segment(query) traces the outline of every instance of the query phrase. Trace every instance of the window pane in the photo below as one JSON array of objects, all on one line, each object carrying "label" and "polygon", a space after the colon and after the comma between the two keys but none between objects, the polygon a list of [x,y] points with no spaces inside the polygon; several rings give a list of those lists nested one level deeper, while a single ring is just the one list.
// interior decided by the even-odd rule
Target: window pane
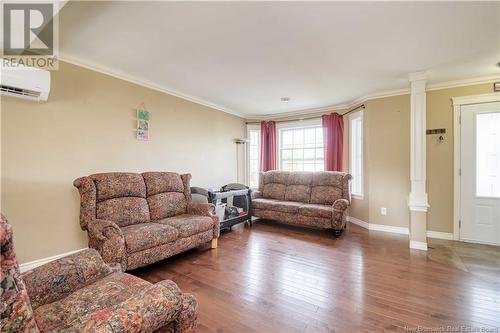
[{"label": "window pane", "polygon": [[495,113],[488,113],[476,114],[476,192],[477,196],[494,197],[500,197],[500,112]]},{"label": "window pane", "polygon": [[316,141],[319,143],[323,144],[323,129],[322,127],[318,127],[317,129],[316,127]]},{"label": "window pane", "polygon": [[315,149],[304,149],[304,151],[303,155],[304,159],[314,159],[315,157]]},{"label": "window pane", "polygon": [[312,129],[306,129],[305,132],[304,137],[304,141],[307,143],[315,144],[316,140],[316,137],[315,132],[316,132],[314,128],[310,128]]},{"label": "window pane", "polygon": [[304,171],[316,171],[315,168],[315,164],[313,163],[304,163]]},{"label": "window pane", "polygon": [[248,140],[249,138],[248,146],[248,172],[247,176],[248,182],[248,186],[254,188],[258,187],[259,178],[260,160],[260,130],[257,129],[253,130],[248,130]]},{"label": "window pane", "polygon": [[282,152],[282,159],[291,159],[292,157],[292,150],[288,149],[283,149]]},{"label": "window pane", "polygon": [[304,158],[303,157],[303,150],[301,149],[294,149],[293,152],[293,159],[295,160]]},{"label": "window pane", "polygon": [[293,171],[304,171],[303,167],[303,163],[299,162],[301,163],[294,163],[293,166]]},{"label": "window pane", "polygon": [[293,141],[294,145],[303,145],[304,139],[304,133],[302,129],[298,130],[293,131]]},{"label": "window pane", "polygon": [[282,135],[283,144],[286,145],[291,145],[293,142],[293,132],[291,131],[283,131],[283,137]]},{"label": "window pane", "polygon": [[279,149],[280,163],[280,168],[283,170],[296,171],[312,171],[323,170],[324,166],[323,153],[323,143],[322,139],[323,130],[321,126],[308,127],[288,128],[280,130],[280,145]]},{"label": "window pane", "polygon": [[292,162],[288,161],[283,161],[282,166],[282,170],[289,171],[293,171],[292,164]]},{"label": "window pane", "polygon": [[362,187],[362,177],[363,179],[362,170],[362,156],[362,116],[356,116],[350,118],[350,142],[349,146],[350,150],[350,172],[353,177],[351,184],[351,189],[353,194],[362,195],[363,190]]}]

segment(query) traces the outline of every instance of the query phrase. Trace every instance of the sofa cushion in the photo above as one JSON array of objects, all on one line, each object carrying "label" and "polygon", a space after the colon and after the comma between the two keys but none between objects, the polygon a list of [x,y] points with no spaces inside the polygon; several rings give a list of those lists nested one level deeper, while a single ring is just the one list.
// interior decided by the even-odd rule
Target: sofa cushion
[{"label": "sofa cushion", "polygon": [[169,226],[157,223],[142,223],[124,227],[121,229],[123,233],[127,250],[128,253],[132,253],[161,245],[167,243],[175,241],[179,236],[177,229]]},{"label": "sofa cushion", "polygon": [[286,185],[288,184],[288,180],[290,173],[289,171],[273,170],[271,171],[265,172],[263,175],[263,184],[276,183]]},{"label": "sofa cushion", "polygon": [[332,206],[328,205],[314,204],[304,204],[306,205],[302,205],[299,209],[299,214],[301,215],[313,217],[330,218],[332,218],[333,214],[333,210]]},{"label": "sofa cushion", "polygon": [[146,198],[146,186],[143,178],[141,174],[133,173],[120,173],[104,173],[91,175],[90,177],[94,182],[96,186],[97,202],[109,199],[121,197],[139,197]]},{"label": "sofa cushion", "polygon": [[313,186],[311,192],[310,204],[323,204],[332,205],[334,201],[342,197],[342,189],[334,186]]},{"label": "sofa cushion", "polygon": [[145,198],[137,197],[122,197],[120,198],[113,198],[97,203],[96,210],[96,215],[97,219],[109,220],[114,222],[121,227],[124,226],[150,221],[150,216],[148,204]]},{"label": "sofa cushion", "polygon": [[273,199],[261,198],[256,199],[252,200],[252,204],[255,209],[270,210],[281,212],[292,213],[298,213],[299,209],[303,203],[298,202],[286,201],[277,200]]},{"label": "sofa cushion", "polygon": [[289,185],[306,185],[310,186],[312,184],[313,172],[302,172],[299,171],[295,172],[291,172],[289,175],[287,183]]},{"label": "sofa cushion", "polygon": [[294,201],[298,202],[309,203],[310,199],[311,187],[308,185],[288,185],[286,188],[285,195],[284,199],[288,201]]},{"label": "sofa cushion", "polygon": [[260,217],[260,218],[278,221],[284,223],[293,225],[297,225],[310,226],[310,227],[326,229],[332,228],[332,219],[330,218],[315,217],[295,214],[289,213],[266,210],[254,209],[254,216]]},{"label": "sofa cushion", "polygon": [[184,189],[183,182],[180,175],[176,173],[172,172],[147,172],[142,174],[146,185],[147,193],[148,197],[159,193],[166,192],[178,192],[183,193]]},{"label": "sofa cushion", "polygon": [[264,198],[269,198],[273,199],[284,200],[285,197],[286,185],[278,183],[268,183],[263,186],[262,194]]},{"label": "sofa cushion", "polygon": [[322,171],[320,172],[314,172],[312,178],[312,185],[315,186],[333,186],[341,189],[343,185],[344,179],[346,175],[346,174],[342,172],[330,171]]},{"label": "sofa cushion", "polygon": [[203,216],[187,214],[183,214],[155,221],[156,222],[168,226],[175,228],[178,232],[180,237],[189,237],[193,235],[201,233],[205,231],[211,230],[214,226],[214,222],[211,217],[207,216]]},{"label": "sofa cushion", "polygon": [[187,201],[183,193],[175,192],[164,192],[162,193],[156,194],[147,198],[149,204],[151,220],[156,220],[186,213],[187,207]]},{"label": "sofa cushion", "polygon": [[46,304],[39,307],[34,311],[38,327],[42,331],[46,331],[60,329],[71,325],[72,322],[77,322],[87,315],[102,309],[109,308],[127,299],[143,290],[151,285],[151,283],[129,274],[119,273],[114,273],[94,283],[76,291],[66,297],[52,303]]}]

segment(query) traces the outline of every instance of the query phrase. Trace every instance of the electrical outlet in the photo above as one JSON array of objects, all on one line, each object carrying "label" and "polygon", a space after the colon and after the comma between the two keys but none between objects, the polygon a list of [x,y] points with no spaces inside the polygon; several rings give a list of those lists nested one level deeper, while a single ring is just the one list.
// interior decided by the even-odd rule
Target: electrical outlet
[{"label": "electrical outlet", "polygon": [[387,215],[387,209],[385,207],[381,207],[380,210],[380,214],[383,215]]}]

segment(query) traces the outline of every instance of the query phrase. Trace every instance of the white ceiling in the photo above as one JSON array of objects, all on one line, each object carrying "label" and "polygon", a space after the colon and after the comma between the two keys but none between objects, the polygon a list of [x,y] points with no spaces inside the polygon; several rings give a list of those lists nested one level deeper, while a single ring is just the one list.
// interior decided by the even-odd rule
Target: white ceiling
[{"label": "white ceiling", "polygon": [[[71,2],[62,9],[60,16],[60,51],[62,59],[68,59],[161,88],[240,115],[258,116],[344,104],[365,95],[408,87],[408,72],[428,70],[429,83],[500,74],[500,69],[494,65],[500,60],[500,2],[235,2]],[[288,95],[292,100],[286,104],[279,100]]]}]

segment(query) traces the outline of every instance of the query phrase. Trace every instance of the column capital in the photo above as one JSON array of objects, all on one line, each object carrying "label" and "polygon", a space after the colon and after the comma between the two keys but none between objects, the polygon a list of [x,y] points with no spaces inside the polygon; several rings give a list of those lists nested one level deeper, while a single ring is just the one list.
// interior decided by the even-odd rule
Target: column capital
[{"label": "column capital", "polygon": [[426,80],[427,73],[425,72],[427,71],[421,71],[417,72],[414,72],[409,74],[409,80],[410,82],[417,81]]}]

